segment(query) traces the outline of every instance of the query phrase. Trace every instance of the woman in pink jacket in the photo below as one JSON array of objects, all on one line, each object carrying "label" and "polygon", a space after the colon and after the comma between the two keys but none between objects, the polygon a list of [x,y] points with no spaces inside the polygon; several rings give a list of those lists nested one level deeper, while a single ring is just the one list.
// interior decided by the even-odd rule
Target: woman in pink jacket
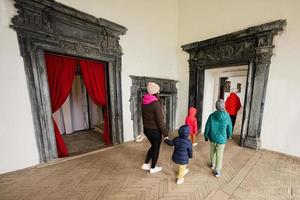
[{"label": "woman in pink jacket", "polygon": [[197,112],[196,108],[192,107],[189,108],[189,113],[185,120],[185,124],[189,126],[190,130],[190,137],[193,145],[195,146],[198,144],[195,142],[196,136],[196,135],[198,132],[198,128],[197,121],[196,116],[195,118]]}]

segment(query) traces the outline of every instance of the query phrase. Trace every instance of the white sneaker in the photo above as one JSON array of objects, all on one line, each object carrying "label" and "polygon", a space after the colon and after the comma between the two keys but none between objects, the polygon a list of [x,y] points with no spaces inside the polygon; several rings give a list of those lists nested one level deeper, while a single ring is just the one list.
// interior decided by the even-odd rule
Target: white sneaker
[{"label": "white sneaker", "polygon": [[162,167],[157,167],[157,166],[154,168],[150,168],[150,173],[152,174],[158,172],[162,170]]},{"label": "white sneaker", "polygon": [[194,143],[193,146],[199,145],[198,144],[198,143]]},{"label": "white sneaker", "polygon": [[215,165],[213,164],[211,164],[210,167],[213,171],[215,169]]},{"label": "white sneaker", "polygon": [[185,169],[184,175],[182,176],[185,176],[189,171],[189,169]]},{"label": "white sneaker", "polygon": [[184,178],[180,179],[178,178],[176,182],[176,184],[182,184],[184,182]]},{"label": "white sneaker", "polygon": [[219,178],[221,175],[221,173],[217,171],[216,171],[214,175],[215,175],[215,177]]},{"label": "white sneaker", "polygon": [[150,164],[144,163],[141,167],[142,169],[147,171],[150,170],[151,166]]}]

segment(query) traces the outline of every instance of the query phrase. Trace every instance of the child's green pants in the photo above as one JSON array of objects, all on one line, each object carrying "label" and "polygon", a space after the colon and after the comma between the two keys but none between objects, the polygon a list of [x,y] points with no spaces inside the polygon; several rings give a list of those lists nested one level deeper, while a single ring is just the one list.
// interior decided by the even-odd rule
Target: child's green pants
[{"label": "child's green pants", "polygon": [[225,144],[219,144],[211,142],[210,143],[210,161],[213,166],[215,166],[215,170],[219,172],[220,172],[220,171],[222,167],[222,162],[223,154],[225,146]]}]

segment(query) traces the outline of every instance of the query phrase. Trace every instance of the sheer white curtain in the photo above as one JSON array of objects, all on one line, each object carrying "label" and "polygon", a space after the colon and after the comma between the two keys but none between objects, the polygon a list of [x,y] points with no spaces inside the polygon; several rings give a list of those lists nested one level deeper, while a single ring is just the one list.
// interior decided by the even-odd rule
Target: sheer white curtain
[{"label": "sheer white curtain", "polygon": [[58,126],[62,134],[64,133],[68,134],[72,133],[76,131],[88,129],[89,128],[88,113],[88,106],[87,99],[86,90],[82,81],[81,77],[78,75],[76,75],[73,82],[72,89],[72,90],[66,101],[65,101],[63,105],[54,115],[55,120],[57,120],[58,124]]},{"label": "sheer white curtain", "polygon": [[[72,90],[63,105],[58,111],[54,113],[54,118],[56,121],[61,134],[68,134],[72,133],[76,131],[83,130],[96,127],[103,130],[103,118],[102,107],[98,106],[87,96],[86,89],[83,83],[82,78],[78,75],[76,75],[72,86]],[[90,128],[89,125],[89,117],[90,119]]]}]

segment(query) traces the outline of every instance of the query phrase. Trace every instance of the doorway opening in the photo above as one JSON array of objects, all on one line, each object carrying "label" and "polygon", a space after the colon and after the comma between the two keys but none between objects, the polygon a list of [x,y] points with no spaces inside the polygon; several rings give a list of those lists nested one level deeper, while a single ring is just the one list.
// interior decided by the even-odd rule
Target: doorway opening
[{"label": "doorway opening", "polygon": [[277,20],[272,22],[250,27],[246,29],[205,40],[191,43],[182,46],[183,50],[189,53],[189,105],[197,108],[198,112],[197,119],[202,131],[202,115],[204,96],[204,86],[205,70],[230,66],[236,66],[247,65],[248,67],[246,99],[243,117],[242,129],[241,146],[257,149],[260,149],[262,145],[261,138],[261,131],[264,107],[265,103],[266,91],[268,80],[269,69],[271,62],[273,47],[274,49],[273,40],[274,36],[284,29],[286,25],[286,20]]},{"label": "doorway opening", "polygon": [[53,114],[54,119],[57,123],[59,129],[67,148],[70,156],[86,153],[91,151],[100,149],[105,147],[105,144],[102,138],[102,136],[104,129],[104,110],[105,108],[100,105],[96,105],[88,94],[85,86],[83,81],[82,74],[79,67],[78,67],[72,84],[72,88],[66,100],[60,109]]},{"label": "doorway opening", "polygon": [[109,101],[107,82],[107,65],[103,62],[50,53],[46,53],[45,56],[47,73],[51,104],[53,115],[53,123],[55,132],[55,136],[57,144],[58,154],[60,157],[71,156],[85,153],[102,148],[111,144],[111,137],[109,131],[109,123],[107,111],[109,107],[108,103]]},{"label": "doorway opening", "polygon": [[222,99],[226,102],[231,93],[235,93],[238,96],[241,106],[237,113],[235,123],[233,127],[233,142],[239,145],[242,145],[241,137],[244,112],[244,107],[246,99],[246,90],[248,70],[248,65],[243,66],[227,67],[222,68],[210,69],[205,70],[204,91],[203,111],[202,116],[203,121],[201,127],[203,127],[202,132],[204,131],[205,124],[210,114],[215,111],[215,103],[218,99]]}]

